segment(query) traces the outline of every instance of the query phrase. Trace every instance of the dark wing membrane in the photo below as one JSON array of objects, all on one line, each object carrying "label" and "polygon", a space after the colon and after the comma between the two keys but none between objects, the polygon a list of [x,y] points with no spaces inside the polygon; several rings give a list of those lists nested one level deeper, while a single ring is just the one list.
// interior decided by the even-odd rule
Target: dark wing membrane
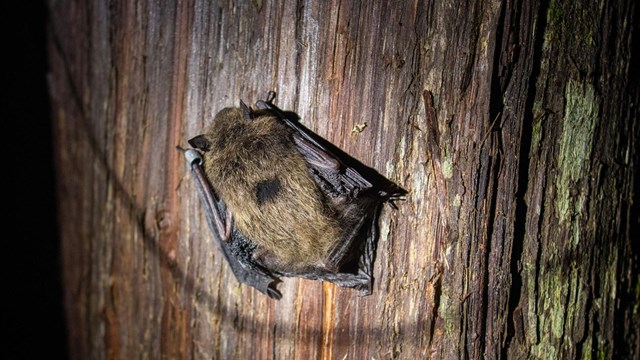
[{"label": "dark wing membrane", "polygon": [[355,169],[344,165],[339,157],[316,140],[307,129],[306,129],[296,121],[291,119],[268,100],[264,101],[260,100],[255,105],[260,109],[272,111],[282,121],[289,127],[294,130],[293,141],[298,150],[305,158],[310,167],[316,175],[316,180],[321,188],[326,193],[336,196],[341,196],[356,197],[359,193],[372,187],[372,184]]},{"label": "dark wing membrane", "polygon": [[199,153],[193,149],[185,150],[185,156],[191,168],[202,204],[204,208],[208,224],[215,240],[238,281],[249,285],[274,299],[281,299],[281,293],[273,287],[277,281],[269,272],[252,265],[249,261],[241,261],[238,250],[244,244],[250,243],[232,224],[232,219],[226,208],[224,201],[216,196],[215,192],[207,180],[201,165],[202,159]]}]

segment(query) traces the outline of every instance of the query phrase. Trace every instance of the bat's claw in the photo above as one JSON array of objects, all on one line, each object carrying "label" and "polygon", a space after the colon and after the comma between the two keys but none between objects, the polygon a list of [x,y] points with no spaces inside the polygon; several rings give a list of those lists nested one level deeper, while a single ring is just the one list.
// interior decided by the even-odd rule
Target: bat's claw
[{"label": "bat's claw", "polygon": [[365,278],[361,285],[356,288],[359,290],[359,296],[364,297],[364,296],[368,296],[372,294],[373,283],[373,279],[369,275],[363,274]]},{"label": "bat's claw", "polygon": [[281,300],[282,296],[281,292],[275,287],[278,282],[279,284],[279,280],[276,279],[270,283],[269,284],[263,292],[271,298],[277,300]]},{"label": "bat's claw", "polygon": [[267,295],[272,298],[276,300],[280,300],[282,298],[282,294],[277,290],[272,288],[268,288],[267,291]]},{"label": "bat's claw", "polygon": [[385,191],[380,191],[379,194],[380,197],[391,206],[394,210],[398,210],[398,208],[395,202],[400,201],[405,201],[406,199],[406,192],[397,192],[389,193]]},{"label": "bat's claw", "polygon": [[276,92],[274,91],[269,91],[267,95],[267,97],[265,101],[267,103],[272,103],[274,99],[275,101],[276,96]]},{"label": "bat's claw", "polygon": [[362,297],[371,295],[372,293],[372,281],[370,281],[366,284],[364,284],[364,287],[360,289],[359,288],[359,293],[358,295]]}]

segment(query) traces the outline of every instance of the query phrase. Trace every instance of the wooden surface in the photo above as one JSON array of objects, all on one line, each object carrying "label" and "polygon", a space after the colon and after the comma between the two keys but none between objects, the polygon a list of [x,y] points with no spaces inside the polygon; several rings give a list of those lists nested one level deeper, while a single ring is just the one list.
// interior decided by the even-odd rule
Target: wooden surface
[{"label": "wooden surface", "polygon": [[[430,2],[342,1],[162,2],[50,0],[49,9],[50,89],[53,109],[63,270],[70,348],[75,359],[277,358],[281,359],[502,358],[637,357],[639,328],[634,308],[640,301],[638,286],[638,138],[638,6],[631,0],[584,5],[512,1]],[[356,292],[319,282],[286,278],[279,287],[284,297],[279,303],[237,282],[212,242],[193,183],[181,154],[174,148],[200,132],[219,109],[262,98],[275,89],[279,108],[296,112],[306,126],[409,191],[406,202],[382,215],[373,296],[360,298]],[[363,132],[351,132],[366,122]]]}]

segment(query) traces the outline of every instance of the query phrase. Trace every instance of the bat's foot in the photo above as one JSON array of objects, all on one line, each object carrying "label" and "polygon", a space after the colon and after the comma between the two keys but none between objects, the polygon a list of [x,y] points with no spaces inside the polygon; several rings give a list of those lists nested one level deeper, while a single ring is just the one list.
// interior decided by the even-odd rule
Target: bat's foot
[{"label": "bat's foot", "polygon": [[361,289],[358,295],[361,297],[363,297],[368,296],[372,294],[372,290],[369,286],[369,288],[363,289]]},{"label": "bat's foot", "polygon": [[373,279],[369,275],[359,272],[358,274],[340,273],[330,276],[325,276],[322,280],[334,283],[342,287],[351,288],[359,291],[359,296],[366,296],[371,294],[372,292]]},{"label": "bat's foot", "polygon": [[273,283],[269,285],[269,286],[266,290],[266,294],[270,297],[276,300],[280,300],[282,298],[282,294],[276,288],[272,287]]},{"label": "bat's foot", "polygon": [[369,276],[366,276],[367,281],[362,284],[362,287],[358,288],[359,292],[359,296],[363,297],[364,296],[368,296],[372,294],[373,283],[373,279]]}]

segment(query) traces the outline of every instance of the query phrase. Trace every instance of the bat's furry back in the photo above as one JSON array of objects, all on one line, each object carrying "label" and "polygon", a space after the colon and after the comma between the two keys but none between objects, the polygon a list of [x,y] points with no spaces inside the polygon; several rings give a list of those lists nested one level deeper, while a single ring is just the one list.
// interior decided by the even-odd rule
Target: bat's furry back
[{"label": "bat's furry back", "polygon": [[292,129],[284,124],[268,111],[255,111],[249,118],[245,110],[237,108],[225,108],[217,114],[203,136],[208,148],[204,155],[204,169],[215,190],[220,194],[230,210],[236,227],[257,245],[254,258],[272,268],[321,267],[335,269],[336,264],[327,263],[330,250],[347,235],[347,229],[361,216],[358,205],[352,206],[327,198],[311,176],[306,160],[296,147],[292,139]]}]

